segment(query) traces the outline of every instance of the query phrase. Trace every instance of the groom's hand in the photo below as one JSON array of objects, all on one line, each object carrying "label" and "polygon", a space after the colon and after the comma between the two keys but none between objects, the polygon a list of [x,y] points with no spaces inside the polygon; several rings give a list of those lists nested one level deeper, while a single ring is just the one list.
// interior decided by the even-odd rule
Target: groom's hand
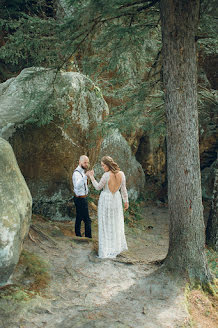
[{"label": "groom's hand", "polygon": [[94,170],[90,170],[89,172],[89,176],[92,177],[94,177]]},{"label": "groom's hand", "polygon": [[84,174],[89,178],[90,178],[90,171],[88,171]]}]

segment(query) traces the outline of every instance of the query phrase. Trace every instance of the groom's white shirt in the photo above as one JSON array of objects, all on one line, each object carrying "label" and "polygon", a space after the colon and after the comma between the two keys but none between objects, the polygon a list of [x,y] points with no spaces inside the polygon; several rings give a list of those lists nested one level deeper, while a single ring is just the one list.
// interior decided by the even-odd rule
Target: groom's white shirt
[{"label": "groom's white shirt", "polygon": [[[74,187],[74,192],[77,196],[81,196],[89,194],[88,193],[87,177],[85,174],[84,168],[83,170],[82,167],[78,166],[75,170],[73,174],[72,179]],[[78,171],[80,172],[77,172]]]}]

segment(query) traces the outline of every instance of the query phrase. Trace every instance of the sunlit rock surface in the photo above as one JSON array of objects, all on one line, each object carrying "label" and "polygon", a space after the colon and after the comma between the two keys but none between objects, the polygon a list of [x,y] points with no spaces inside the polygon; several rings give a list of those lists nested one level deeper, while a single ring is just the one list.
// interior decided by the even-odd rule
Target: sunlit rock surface
[{"label": "sunlit rock surface", "polygon": [[29,190],[17,164],[17,162],[10,144],[0,137],[0,285],[6,284],[18,262],[24,238],[29,230],[32,208],[32,199]]},{"label": "sunlit rock surface", "polygon": [[[97,158],[101,143],[101,139],[98,135],[90,147],[89,136],[98,123],[100,123],[108,112],[108,106],[92,81],[82,74],[71,72],[61,72],[57,74],[52,70],[37,68],[25,69],[16,77],[1,84],[0,95],[0,129],[3,137],[9,139],[15,153],[18,163],[33,196],[33,212],[55,219],[69,219],[67,204],[72,195],[71,175],[78,164],[79,156],[86,153],[93,164]],[[49,123],[39,127],[39,123]]]}]

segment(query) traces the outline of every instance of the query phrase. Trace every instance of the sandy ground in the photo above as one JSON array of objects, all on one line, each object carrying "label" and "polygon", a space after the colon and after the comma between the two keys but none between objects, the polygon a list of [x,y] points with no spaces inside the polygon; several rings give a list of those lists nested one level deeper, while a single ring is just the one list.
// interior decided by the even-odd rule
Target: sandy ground
[{"label": "sandy ground", "polygon": [[[48,285],[36,295],[26,301],[16,301],[5,298],[0,299],[0,328],[32,328],[36,327],[59,328],[89,328],[93,327],[106,328],[131,327],[142,328],[168,328],[189,327],[190,318],[186,306],[186,299],[184,295],[184,285],[182,281],[165,273],[163,266],[157,263],[166,256],[168,245],[168,211],[165,207],[154,208],[146,206],[142,209],[143,219],[126,225],[125,230],[129,250],[114,259],[100,260],[97,256],[97,221],[95,212],[92,213],[93,240],[74,237],[74,222],[67,222],[63,223],[47,221],[35,216],[33,218],[33,225],[38,229],[46,233],[48,238],[31,229],[31,238],[25,238],[24,249],[39,256],[49,263],[49,272],[51,279]],[[23,279],[22,265],[19,265],[11,283],[31,284],[31,279]]]}]

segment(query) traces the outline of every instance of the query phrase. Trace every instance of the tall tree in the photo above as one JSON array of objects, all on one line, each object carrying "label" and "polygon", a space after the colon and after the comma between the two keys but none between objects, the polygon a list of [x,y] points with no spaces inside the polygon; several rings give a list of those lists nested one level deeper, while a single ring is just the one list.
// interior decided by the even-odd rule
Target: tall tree
[{"label": "tall tree", "polygon": [[195,38],[199,15],[199,0],[161,0],[160,4],[162,27],[163,57],[163,73],[165,97],[165,104],[167,119],[167,144],[168,178],[168,199],[170,215],[170,237],[169,250],[165,263],[170,268],[182,271],[186,271],[191,278],[199,280],[203,284],[208,282],[210,278],[205,252],[205,229],[203,215],[200,172],[199,144],[198,127],[197,94],[197,74],[196,51],[196,43]]}]

